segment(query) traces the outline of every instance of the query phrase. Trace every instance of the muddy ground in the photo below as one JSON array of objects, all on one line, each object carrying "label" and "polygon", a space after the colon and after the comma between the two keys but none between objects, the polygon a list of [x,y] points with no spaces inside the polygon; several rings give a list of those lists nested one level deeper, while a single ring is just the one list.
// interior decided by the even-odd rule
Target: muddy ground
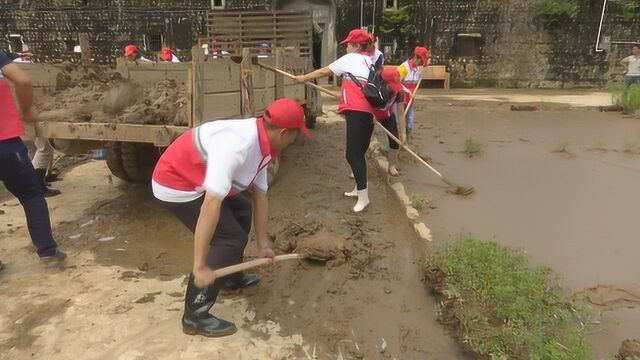
[{"label": "muddy ground", "polygon": [[[0,203],[0,257],[7,267],[0,276],[0,359],[42,358],[53,359],[174,359],[178,358],[255,359],[460,359],[465,357],[435,319],[434,301],[425,290],[419,263],[427,248],[416,236],[386,184],[386,178],[372,171],[370,182],[372,204],[364,215],[352,215],[353,200],[344,198],[341,193],[352,188],[343,158],[344,124],[334,115],[320,119],[312,139],[301,139],[283,155],[279,179],[271,189],[271,233],[279,250],[291,250],[313,237],[335,242],[340,250],[331,263],[293,262],[279,264],[277,268],[257,270],[263,279],[259,286],[244,291],[224,294],[212,312],[235,322],[241,330],[231,337],[220,339],[187,336],[181,332],[180,321],[185,278],[191,267],[192,236],[153,200],[147,187],[124,184],[110,175],[104,162],[90,161],[65,174],[63,181],[54,183],[64,194],[49,200],[56,236],[70,257],[63,266],[45,266],[39,264],[28,239],[21,207],[12,199]],[[252,240],[248,247],[247,258],[255,256],[255,244]]]},{"label": "muddy ground", "polygon": [[[599,359],[615,354],[624,339],[638,337],[640,326],[640,271],[637,265],[640,252],[637,215],[640,211],[640,124],[638,120],[615,113],[603,113],[584,106],[603,106],[610,98],[605,94],[578,92],[512,92],[481,90],[449,94],[426,90],[418,103],[417,127],[412,143],[421,154],[432,158],[432,164],[450,179],[475,187],[476,193],[468,198],[451,196],[437,179],[406,156],[401,157],[402,179],[409,194],[417,194],[428,202],[420,217],[431,230],[435,241],[451,241],[463,232],[474,234],[478,239],[495,240],[502,244],[523,249],[532,256],[535,263],[549,265],[560,274],[569,291],[589,296],[592,302],[608,306],[593,306],[593,310],[602,314],[593,319],[600,322],[589,337],[595,347],[595,356]],[[483,152],[471,158],[462,151],[469,136],[484,144]],[[551,100],[556,101],[534,104],[539,110],[530,112],[511,111],[511,104]]]}]

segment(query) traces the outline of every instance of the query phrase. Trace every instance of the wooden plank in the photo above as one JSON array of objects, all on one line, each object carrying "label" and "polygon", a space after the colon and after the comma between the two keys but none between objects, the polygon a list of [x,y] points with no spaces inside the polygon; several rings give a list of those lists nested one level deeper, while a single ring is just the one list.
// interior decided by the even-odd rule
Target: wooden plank
[{"label": "wooden plank", "polygon": [[253,92],[252,58],[249,48],[244,48],[242,54],[243,58],[240,65],[241,69],[241,115],[244,117],[249,117],[254,115]]},{"label": "wooden plank", "polygon": [[199,126],[204,120],[204,93],[203,89],[204,85],[204,54],[201,48],[196,45],[192,49],[192,64],[193,80],[192,84],[193,102],[193,126]]},{"label": "wooden plank", "polygon": [[[276,99],[284,97],[284,76],[275,76],[275,95]],[[276,48],[275,67],[279,69],[284,69],[284,53],[282,48]],[[265,62],[266,64],[271,65],[266,60]]]},{"label": "wooden plank", "polygon": [[275,88],[265,88],[263,89],[254,89],[254,109],[256,113],[262,113],[267,106],[276,99],[275,94]]},{"label": "wooden plank", "polygon": [[79,123],[57,122],[40,122],[35,125],[36,136],[59,139],[132,142],[151,143],[157,146],[162,147],[168,146],[174,139],[188,129],[188,127],[178,126],[150,125],[128,124],[102,123]]},{"label": "wooden plank", "polygon": [[270,71],[263,68],[257,67],[253,67],[252,72],[253,70],[253,85],[254,89],[271,88],[275,88],[275,78],[274,73]]},{"label": "wooden plank", "polygon": [[305,103],[306,94],[305,92],[305,88],[303,85],[297,84],[293,84],[289,85],[286,85],[284,91],[284,95],[285,97],[294,99],[300,102],[301,103]]},{"label": "wooden plank", "polygon": [[81,51],[81,59],[83,64],[87,65],[91,63],[91,52],[89,40],[89,34],[85,33],[80,33],[78,36],[79,43]]},{"label": "wooden plank", "polygon": [[240,117],[241,102],[240,99],[240,92],[236,92],[232,93],[210,94],[203,95],[203,110],[204,122],[223,119],[234,119]]}]

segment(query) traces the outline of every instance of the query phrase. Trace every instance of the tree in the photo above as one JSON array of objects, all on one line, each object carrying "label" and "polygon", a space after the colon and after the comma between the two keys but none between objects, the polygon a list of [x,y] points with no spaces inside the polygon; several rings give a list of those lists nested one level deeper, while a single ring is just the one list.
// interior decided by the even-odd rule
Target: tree
[{"label": "tree", "polygon": [[383,35],[392,37],[396,42],[398,46],[396,48],[394,54],[394,58],[400,58],[400,49],[404,49],[405,47],[408,35],[412,32],[413,28],[410,17],[408,13],[408,7],[404,6],[393,9],[385,9],[382,15],[382,23],[379,28],[379,33]]}]

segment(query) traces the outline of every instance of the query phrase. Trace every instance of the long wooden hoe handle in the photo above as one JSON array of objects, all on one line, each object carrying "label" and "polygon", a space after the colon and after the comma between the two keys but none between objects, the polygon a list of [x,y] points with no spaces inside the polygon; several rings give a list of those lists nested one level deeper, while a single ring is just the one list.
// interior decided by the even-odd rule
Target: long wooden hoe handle
[{"label": "long wooden hoe handle", "polygon": [[422,77],[421,77],[416,87],[413,92],[412,91],[411,97],[404,111],[404,116],[406,116],[411,105],[412,105],[415,98],[418,90],[422,81]]},{"label": "long wooden hoe handle", "polygon": [[[221,277],[242,271],[250,269],[256,267],[265,265],[269,263],[271,259],[265,258],[257,259],[234,265],[215,270],[216,277]],[[275,257],[276,261],[280,261],[298,259],[302,259],[304,256],[297,254],[286,254],[284,255],[279,255]]]}]

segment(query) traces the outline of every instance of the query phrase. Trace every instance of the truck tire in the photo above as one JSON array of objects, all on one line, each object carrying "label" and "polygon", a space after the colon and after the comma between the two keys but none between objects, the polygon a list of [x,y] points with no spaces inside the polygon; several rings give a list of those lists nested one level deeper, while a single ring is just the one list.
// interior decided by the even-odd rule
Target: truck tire
[{"label": "truck tire", "polygon": [[159,153],[157,148],[150,144],[119,142],[114,142],[109,150],[107,157],[107,164],[113,175],[125,181],[139,183],[149,183],[151,179],[151,175],[154,167],[159,158]]}]

